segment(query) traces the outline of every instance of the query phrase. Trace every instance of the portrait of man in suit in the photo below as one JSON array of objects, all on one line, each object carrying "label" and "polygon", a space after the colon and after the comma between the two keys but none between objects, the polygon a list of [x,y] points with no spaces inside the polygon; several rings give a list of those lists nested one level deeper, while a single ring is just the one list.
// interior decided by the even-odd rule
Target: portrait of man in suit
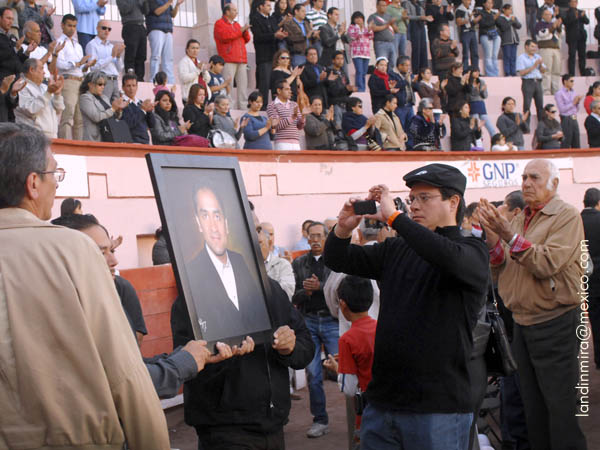
[{"label": "portrait of man in suit", "polygon": [[203,247],[197,255],[186,264],[186,268],[199,327],[202,333],[202,338],[209,341],[234,337],[244,337],[254,332],[270,329],[270,322],[263,294],[257,279],[253,277],[243,256],[229,248],[229,226],[224,204],[217,189],[211,186],[199,184],[193,190],[194,215],[198,230],[204,242]]}]

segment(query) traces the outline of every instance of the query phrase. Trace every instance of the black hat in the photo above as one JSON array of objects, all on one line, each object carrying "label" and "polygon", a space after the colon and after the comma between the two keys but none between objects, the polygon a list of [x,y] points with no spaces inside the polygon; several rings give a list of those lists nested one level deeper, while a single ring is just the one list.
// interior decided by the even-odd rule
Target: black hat
[{"label": "black hat", "polygon": [[409,188],[417,182],[422,182],[437,187],[445,187],[454,189],[463,195],[466,188],[466,177],[455,167],[444,164],[435,163],[424,166],[414,170],[405,175],[403,178]]}]

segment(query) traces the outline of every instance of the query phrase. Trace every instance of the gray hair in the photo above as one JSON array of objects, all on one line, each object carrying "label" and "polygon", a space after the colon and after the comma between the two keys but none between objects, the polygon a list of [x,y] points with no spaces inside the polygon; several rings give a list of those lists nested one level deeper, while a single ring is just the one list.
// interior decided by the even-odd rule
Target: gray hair
[{"label": "gray hair", "polygon": [[590,109],[593,110],[596,106],[600,105],[600,100],[595,100],[591,102]]},{"label": "gray hair", "polygon": [[369,239],[373,239],[377,237],[381,229],[368,226],[367,225],[366,221],[363,217],[359,225],[359,229],[364,238]]},{"label": "gray hair", "polygon": [[424,98],[420,100],[418,107],[418,113],[422,113],[424,109],[429,107],[433,107],[433,102],[431,98]]},{"label": "gray hair", "polygon": [[81,84],[79,94],[83,94],[89,91],[89,84],[97,84],[101,80],[107,81],[107,75],[103,72],[99,70],[95,70],[87,74]]},{"label": "gray hair", "polygon": [[560,175],[559,170],[555,164],[552,161],[548,160],[542,160],[546,162],[550,175],[547,184],[547,189],[552,190],[554,189],[553,182],[556,179],[558,182],[560,179]]},{"label": "gray hair", "polygon": [[41,131],[28,125],[11,123],[0,123],[0,208],[17,207],[21,204],[26,193],[25,184],[28,176],[32,173],[39,173],[45,171],[47,166],[47,150],[51,143]]},{"label": "gray hair", "polygon": [[25,35],[29,32],[33,31],[33,27],[34,25],[38,25],[39,26],[37,22],[33,21],[27,21],[23,26],[23,34]]},{"label": "gray hair", "polygon": [[229,100],[229,98],[227,96],[223,95],[219,95],[214,99],[214,103],[217,105],[219,105],[225,100]]},{"label": "gray hair", "polygon": [[38,64],[39,60],[35,58],[28,58],[23,64],[23,72],[26,76],[27,75],[31,69],[36,69]]}]

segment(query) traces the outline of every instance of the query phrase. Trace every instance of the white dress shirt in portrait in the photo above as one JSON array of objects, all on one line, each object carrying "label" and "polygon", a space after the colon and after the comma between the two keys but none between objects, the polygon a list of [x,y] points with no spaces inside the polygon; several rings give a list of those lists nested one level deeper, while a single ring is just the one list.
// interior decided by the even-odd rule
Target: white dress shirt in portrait
[{"label": "white dress shirt in portrait", "polygon": [[232,266],[226,251],[227,260],[225,264],[223,264],[209,247],[205,246],[211,261],[213,264],[226,290],[228,296],[239,312],[239,302],[235,278]]}]

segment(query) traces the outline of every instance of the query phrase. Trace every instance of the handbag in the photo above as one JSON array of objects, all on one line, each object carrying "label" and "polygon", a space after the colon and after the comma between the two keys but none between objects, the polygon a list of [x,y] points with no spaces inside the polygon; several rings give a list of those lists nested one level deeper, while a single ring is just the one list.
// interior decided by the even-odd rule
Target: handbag
[{"label": "handbag", "polygon": [[132,143],[133,141],[128,124],[123,120],[118,119],[113,116],[103,120],[98,123],[102,142],[126,143]]},{"label": "handbag", "polygon": [[491,331],[487,345],[485,357],[488,375],[503,376],[511,376],[517,369],[517,364],[514,358],[508,338],[504,322],[499,313],[497,300],[495,292],[492,286],[493,303],[487,305],[486,315],[491,327]]},{"label": "handbag", "polygon": [[191,134],[176,136],[173,141],[172,145],[176,146],[197,147],[207,148],[210,147],[210,141],[202,136]]},{"label": "handbag", "polygon": [[213,129],[209,131],[207,138],[210,142],[211,146],[215,148],[224,148],[235,149],[237,146],[237,141],[234,137],[227,133],[219,129]]}]

